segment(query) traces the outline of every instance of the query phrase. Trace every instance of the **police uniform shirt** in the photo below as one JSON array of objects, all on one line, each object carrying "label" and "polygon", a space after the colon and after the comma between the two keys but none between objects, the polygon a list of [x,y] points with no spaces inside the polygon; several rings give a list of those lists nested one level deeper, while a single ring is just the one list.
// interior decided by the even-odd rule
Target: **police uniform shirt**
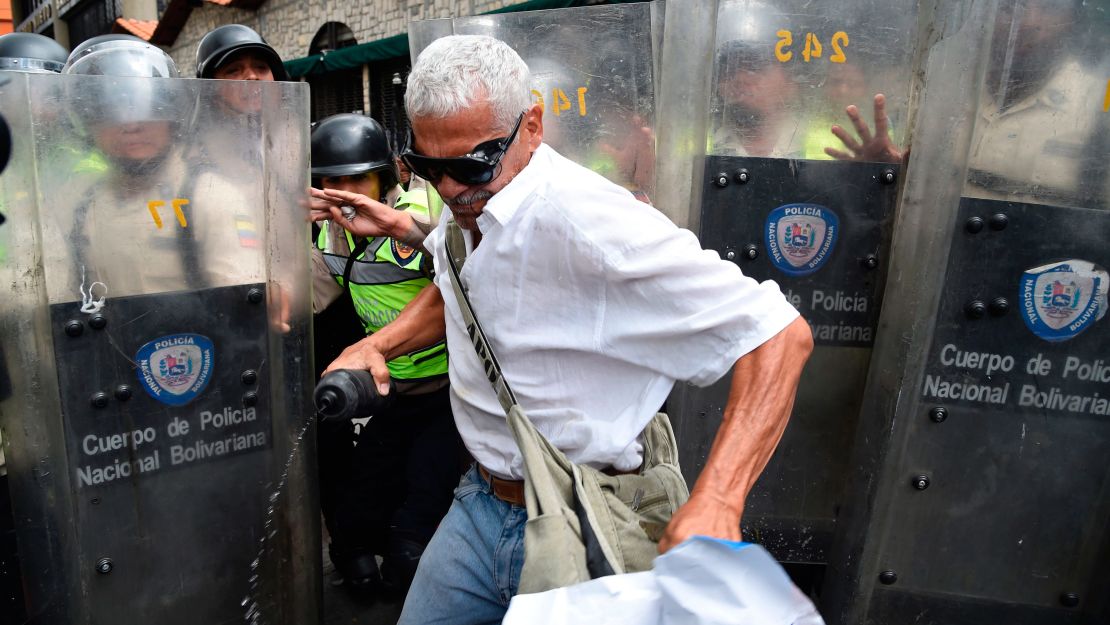
[{"label": "police uniform shirt", "polygon": [[[104,176],[92,189],[86,200],[75,194],[72,201],[82,206],[72,213],[78,224],[55,223],[44,238],[61,244],[46,245],[47,267],[63,268],[64,276],[46,276],[50,301],[72,301],[81,299],[82,272],[86,292],[94,282],[104,283],[107,298],[260,282],[265,281],[265,252],[260,201],[249,202],[235,186],[211,170],[191,171],[185,161],[174,153],[150,178],[134,183],[131,189],[120,189],[118,177]],[[173,206],[174,199],[188,200],[180,205],[180,216]],[[99,285],[91,293],[97,299],[105,292]],[[182,243],[188,236],[192,243]]]},{"label": "police uniform shirt", "polygon": [[[461,273],[477,317],[486,332],[507,379],[528,416],[543,435],[575,462],[630,471],[641,463],[642,447],[636,440],[679,379],[706,386],[723,376],[738,358],[776,335],[798,316],[774,282],[756,283],[712,251],[703,250],[693,233],[676,228],[661,212],[633,198],[630,192],[541,145],[525,168],[487,203],[477,222],[484,238],[469,256]],[[521,459],[504,414],[465,331],[448,270],[444,241],[449,211],[445,211],[438,227],[429,235],[425,246],[434,252],[436,281],[445,302],[453,410],[461,437],[475,459],[493,473],[518,480],[523,477]]]},{"label": "police uniform shirt", "polygon": [[985,91],[981,96],[968,162],[968,188],[965,194],[973,197],[1052,204],[1076,205],[1076,198],[1081,184],[1105,185],[1105,181],[1084,180],[1084,170],[1107,156],[1091,153],[1090,146],[1096,132],[1106,83],[1096,75],[1085,71],[1075,59],[1064,62],[1040,90],[1005,110],[1000,110],[996,102]]}]

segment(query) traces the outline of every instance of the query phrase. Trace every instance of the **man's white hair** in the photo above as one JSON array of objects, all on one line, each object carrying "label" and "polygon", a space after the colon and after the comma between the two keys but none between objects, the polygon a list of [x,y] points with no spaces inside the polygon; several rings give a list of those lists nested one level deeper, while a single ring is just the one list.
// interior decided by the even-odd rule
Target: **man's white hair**
[{"label": "man's white hair", "polygon": [[488,101],[493,110],[496,123],[507,131],[511,129],[520,114],[532,105],[529,68],[517,53],[505,43],[489,36],[453,35],[436,40],[421,52],[408,77],[408,84],[405,100],[406,112],[410,118],[427,117],[439,119],[456,114],[483,101]]}]

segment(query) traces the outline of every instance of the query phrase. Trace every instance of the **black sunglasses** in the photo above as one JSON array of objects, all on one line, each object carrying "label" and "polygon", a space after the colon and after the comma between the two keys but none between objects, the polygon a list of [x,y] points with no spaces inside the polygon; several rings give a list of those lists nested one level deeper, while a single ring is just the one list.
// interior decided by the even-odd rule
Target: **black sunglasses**
[{"label": "black sunglasses", "polygon": [[521,112],[510,134],[506,137],[495,139],[478,144],[466,156],[438,158],[421,155],[412,151],[413,137],[410,128],[405,150],[399,157],[413,174],[432,183],[437,182],[445,175],[464,185],[473,186],[485,184],[496,178],[497,168],[504,155],[515,139],[525,113]]}]

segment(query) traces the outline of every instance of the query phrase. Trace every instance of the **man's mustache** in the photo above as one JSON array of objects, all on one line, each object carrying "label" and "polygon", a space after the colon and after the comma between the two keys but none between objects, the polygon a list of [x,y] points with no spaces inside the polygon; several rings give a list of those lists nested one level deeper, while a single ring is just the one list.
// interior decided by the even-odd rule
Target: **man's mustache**
[{"label": "man's mustache", "polygon": [[444,202],[449,206],[453,208],[467,208],[476,203],[482,201],[487,200],[492,197],[492,193],[486,190],[478,190],[472,192],[460,194],[456,196],[448,198],[444,198]]}]

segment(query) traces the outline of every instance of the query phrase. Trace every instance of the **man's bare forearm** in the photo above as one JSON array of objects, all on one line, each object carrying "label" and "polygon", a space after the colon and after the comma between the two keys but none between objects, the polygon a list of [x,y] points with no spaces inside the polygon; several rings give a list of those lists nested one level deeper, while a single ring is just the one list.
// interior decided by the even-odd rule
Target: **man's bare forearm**
[{"label": "man's bare forearm", "polygon": [[799,318],[767,342],[738,360],[735,366],[728,400],[721,425],[714,440],[706,466],[695,486],[692,494],[709,497],[735,515],[738,523],[743,510],[745,499],[769,460],[783,433],[792,409],[801,372],[812,350],[812,334],[807,323]]},{"label": "man's bare forearm", "polygon": [[427,253],[427,251],[424,247],[424,242],[428,234],[434,229],[434,225],[422,223],[411,216],[406,214],[409,225],[404,235],[398,239],[410,247],[417,248]]},{"label": "man's bare forearm", "polygon": [[416,219],[406,211],[398,211],[396,221],[391,230],[391,237],[413,248],[417,248],[426,253],[428,252],[424,247],[424,242],[427,236],[434,228],[434,224],[426,224]]},{"label": "man's bare forearm", "polygon": [[396,319],[366,339],[389,360],[434,344],[444,339],[445,334],[444,304],[439,289],[433,284],[429,284],[422,289],[404,308]]},{"label": "man's bare forearm", "polygon": [[388,393],[390,373],[387,367],[387,361],[437,343],[445,337],[445,323],[443,315],[443,301],[435,284],[428,284],[406,306],[396,319],[368,337],[348,347],[326,368],[325,373],[340,369],[369,370],[376,381],[382,394]]}]

